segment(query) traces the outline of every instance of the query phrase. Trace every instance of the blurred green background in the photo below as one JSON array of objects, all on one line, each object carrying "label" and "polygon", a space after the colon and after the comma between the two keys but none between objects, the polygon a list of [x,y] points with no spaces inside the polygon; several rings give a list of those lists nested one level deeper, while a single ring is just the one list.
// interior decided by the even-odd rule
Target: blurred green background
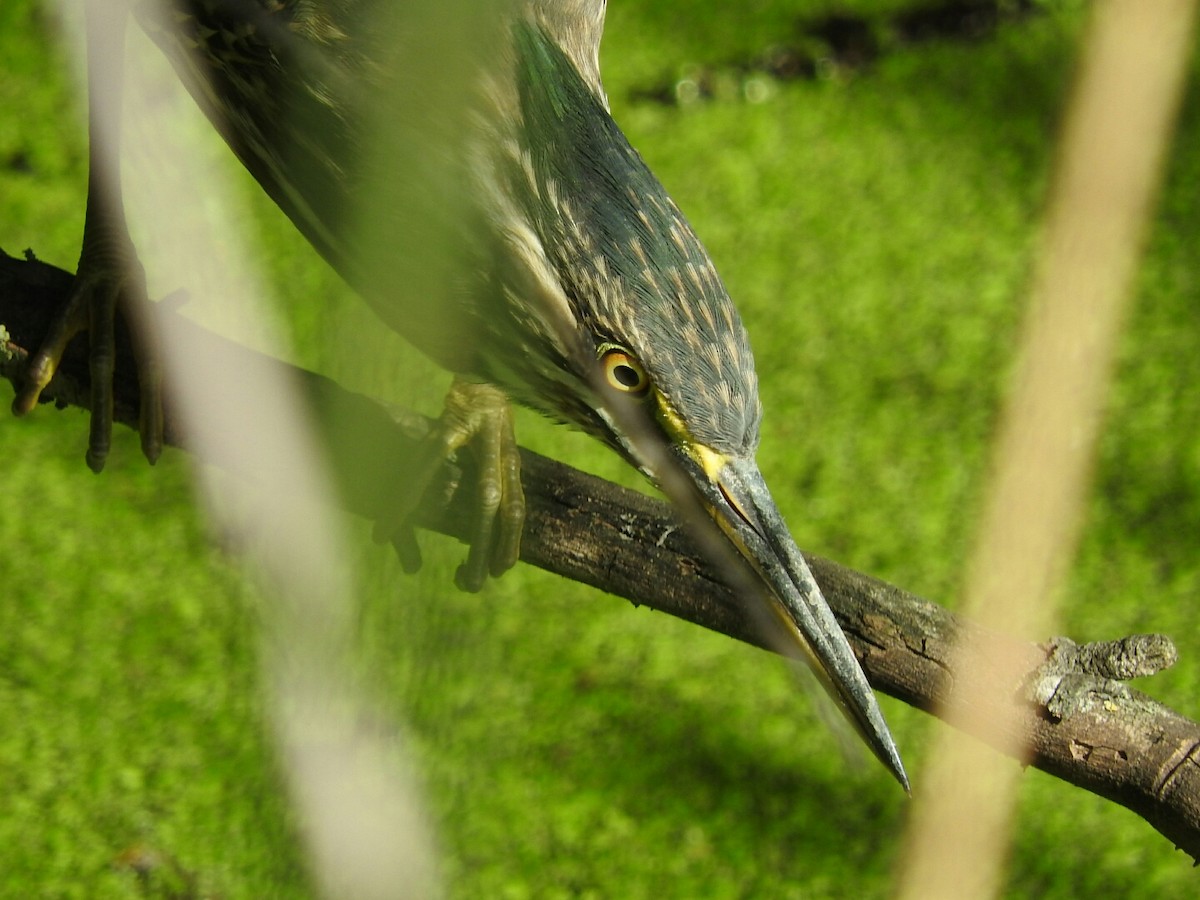
[{"label": "blurred green background", "polygon": [[[1085,16],[1081,3],[1047,4],[982,34],[901,41],[893,2],[615,0],[602,55],[614,114],[703,237],[743,313],[755,347],[766,414],[759,462],[802,546],[953,607],[984,484],[988,447],[1013,350],[1055,135]],[[886,895],[905,823],[906,798],[877,766],[850,766],[784,666],[766,654],[524,566],[472,597],[449,587],[463,547],[425,535],[426,569],[409,579],[360,523],[349,525],[362,583],[361,660],[389,707],[408,724],[443,851],[450,897],[866,897]],[[0,897],[306,897],[311,893],[263,723],[256,645],[261,606],[228,541],[209,530],[192,496],[190,460],[172,451],[151,471],[124,432],[103,477],[84,468],[85,415],[43,408],[27,419],[0,421]],[[1187,715],[1197,715],[1200,570],[1200,282],[1193,260],[1200,223],[1200,119],[1196,65],[1122,352],[1082,547],[1066,588],[1060,631],[1082,641],[1160,630],[1179,642],[1180,664],[1141,687]],[[86,152],[78,104],[52,22],[32,0],[7,0],[0,8],[0,247],[73,267],[82,226]],[[1032,770],[1024,775],[1008,888],[1010,896],[1195,896],[1192,864],[1134,815]],[[235,172],[295,346],[295,359],[383,398],[415,402],[434,413],[447,379],[381,330],[243,173]],[[828,55],[831,41],[799,26],[834,13],[865,16],[874,42],[851,41],[811,79],[743,78],[737,64],[781,43]],[[586,439],[522,414],[522,443],[630,485],[638,478]],[[915,780],[936,722],[885,697],[884,709]],[[683,107],[654,98],[698,74],[716,96]],[[139,35],[135,57],[171,75]],[[196,123],[214,159],[227,159],[218,141]]]}]

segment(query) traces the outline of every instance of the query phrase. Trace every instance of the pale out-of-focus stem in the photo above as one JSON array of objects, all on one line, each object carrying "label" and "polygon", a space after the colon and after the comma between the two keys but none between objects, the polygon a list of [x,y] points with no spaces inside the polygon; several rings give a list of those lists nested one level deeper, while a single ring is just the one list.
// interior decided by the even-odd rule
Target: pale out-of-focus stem
[{"label": "pale out-of-focus stem", "polygon": [[[248,569],[260,580],[268,600],[262,608],[262,678],[283,781],[288,788],[316,890],[325,897],[425,899],[439,895],[435,847],[399,728],[379,728],[382,715],[357,675],[352,656],[356,585],[339,522],[325,514],[335,495],[331,476],[297,385],[265,356],[229,356],[218,362],[205,352],[180,317],[165,318],[161,335],[170,406],[194,450],[232,473],[255,476],[255,488],[230,491],[214,468],[197,469],[198,486],[213,519],[225,534],[238,535]],[[238,190],[208,169],[193,143],[163,124],[162,91],[153,70],[109,57],[126,51],[109,29],[89,29],[90,73],[125,73],[93,87],[115,95],[93,103],[94,132],[115,145],[116,112],[123,107],[129,137],[120,161],[112,153],[92,152],[93,179],[117,193],[116,169],[122,163],[137,174],[128,191],[130,222],[144,234],[138,249],[168,284],[202,285],[234,309],[272,357],[286,355],[265,304],[258,264],[239,239],[247,216],[237,203]],[[122,12],[121,3],[98,3],[109,16]],[[447,3],[437,3],[437,14],[445,16]]]},{"label": "pale out-of-focus stem", "polygon": [[[1152,3],[1112,0],[1096,6],[1062,137],[1015,381],[995,446],[993,474],[967,586],[964,612],[988,627],[1027,637],[1046,636],[1052,627],[1056,589],[1075,548],[1109,376],[1147,220],[1154,199],[1177,105],[1191,36],[1195,4],[1190,0],[1162,0]],[[989,897],[1000,891],[1019,766],[969,737],[947,730],[941,733],[923,776],[913,780],[918,790],[897,890],[900,897]],[[952,694],[944,716],[970,732],[992,734],[1001,745],[1017,733],[1012,721],[982,720],[961,689]]]}]

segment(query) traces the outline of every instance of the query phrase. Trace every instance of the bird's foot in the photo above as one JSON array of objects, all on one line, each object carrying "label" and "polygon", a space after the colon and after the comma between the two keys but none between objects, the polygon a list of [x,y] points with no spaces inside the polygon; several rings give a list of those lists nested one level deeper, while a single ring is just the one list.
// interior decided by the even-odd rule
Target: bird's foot
[{"label": "bird's foot", "polygon": [[55,316],[43,341],[27,362],[24,378],[11,406],[15,415],[25,415],[38,404],[42,391],[54,377],[68,344],[81,332],[88,332],[91,418],[86,464],[95,472],[102,471],[110,449],[113,417],[113,382],[116,360],[118,310],[127,311],[126,321],[131,321],[133,352],[137,366],[140,399],[139,428],[143,453],[152,465],[159,458],[163,444],[163,422],[160,360],[146,335],[150,328],[137,326],[142,310],[134,310],[134,304],[147,304],[144,272],[127,240],[98,241],[86,238],[72,293],[63,308]]},{"label": "bird's foot", "polygon": [[497,577],[513,566],[518,560],[525,513],[525,501],[520,479],[520,456],[514,433],[511,408],[507,396],[497,388],[456,378],[446,398],[443,414],[423,441],[418,458],[396,492],[386,517],[376,523],[374,534],[376,541],[391,541],[406,572],[415,572],[422,562],[412,527],[414,513],[444,462],[469,444],[475,455],[475,505],[468,558],[458,569],[455,580],[460,589],[476,593],[489,575]]}]

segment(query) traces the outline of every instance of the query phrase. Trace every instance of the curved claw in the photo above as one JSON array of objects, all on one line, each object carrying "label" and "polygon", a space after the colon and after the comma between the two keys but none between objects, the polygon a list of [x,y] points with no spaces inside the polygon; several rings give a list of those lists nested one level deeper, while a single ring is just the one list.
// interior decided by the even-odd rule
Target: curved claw
[{"label": "curved claw", "polygon": [[[150,319],[155,309],[146,298],[142,310],[143,314],[131,329],[139,390],[139,412],[138,427],[141,451],[150,465],[155,465],[163,452],[165,423],[163,408],[163,364],[156,323]],[[144,296],[144,279],[139,281]]]},{"label": "curved claw", "polygon": [[37,405],[42,391],[52,380],[67,346],[74,337],[88,327],[89,315],[86,293],[81,287],[82,282],[77,280],[76,286],[63,310],[55,319],[37,351],[27,359],[23,380],[12,403],[12,413],[17,416],[27,415]]},{"label": "curved claw", "polygon": [[456,574],[456,584],[464,591],[477,592],[489,574],[496,578],[515,565],[518,558],[525,514],[524,496],[520,479],[520,457],[513,430],[507,398],[495,391],[499,396],[499,406],[489,394],[486,407],[475,406],[470,412],[479,428],[475,431],[478,474],[476,486],[477,514],[468,557]]},{"label": "curved claw", "polygon": [[104,280],[88,298],[89,363],[91,410],[88,450],[86,456],[87,465],[96,473],[102,472],[111,447],[113,408],[112,386],[116,359],[115,322],[117,301],[120,288],[118,283]]},{"label": "curved claw", "polygon": [[[42,392],[54,377],[68,344],[82,332],[89,333],[90,418],[87,464],[95,473],[102,471],[110,450],[113,419],[113,379],[116,361],[116,319],[118,306],[147,302],[140,267],[136,260],[126,263],[106,258],[101,262],[90,262],[85,251],[72,293],[62,311],[56,316],[40,346],[27,362],[24,379],[12,403],[12,412],[18,416],[26,415],[37,405]],[[133,331],[140,399],[139,428],[143,453],[152,465],[160,457],[163,445],[163,426],[161,365],[153,341],[145,334],[150,327],[134,327]]]},{"label": "curved claw", "polygon": [[520,460],[508,398],[496,387],[456,379],[446,398],[444,411],[436,426],[425,439],[415,464],[408,470],[415,473],[405,479],[402,491],[397,491],[386,518],[378,521],[373,532],[376,541],[391,541],[406,572],[414,572],[420,565],[420,554],[412,530],[412,517],[444,461],[469,444],[474,444],[477,476],[474,486],[475,510],[467,559],[457,570],[455,582],[462,591],[478,592],[489,575],[497,577],[517,563],[525,516],[525,501],[520,479]]}]

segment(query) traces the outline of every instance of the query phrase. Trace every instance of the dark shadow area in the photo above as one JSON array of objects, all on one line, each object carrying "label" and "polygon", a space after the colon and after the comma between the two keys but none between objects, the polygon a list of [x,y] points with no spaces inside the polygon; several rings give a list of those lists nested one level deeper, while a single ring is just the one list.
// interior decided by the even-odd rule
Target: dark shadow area
[{"label": "dark shadow area", "polygon": [[716,63],[702,63],[691,67],[680,77],[633,89],[631,100],[677,107],[717,99],[741,98],[752,101],[760,99],[768,88],[762,81],[779,83],[851,76],[866,69],[886,55],[911,46],[934,41],[973,42],[989,38],[1001,24],[1023,20],[1039,12],[1034,0],[951,0],[947,2],[872,17],[836,12],[813,18],[804,17],[796,23],[796,34],[756,53]]}]

